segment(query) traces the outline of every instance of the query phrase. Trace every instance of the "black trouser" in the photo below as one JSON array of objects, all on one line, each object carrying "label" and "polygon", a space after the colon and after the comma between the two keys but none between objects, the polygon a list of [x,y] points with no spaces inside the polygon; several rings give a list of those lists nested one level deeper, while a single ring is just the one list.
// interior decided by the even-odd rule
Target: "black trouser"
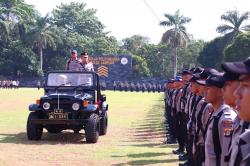
[{"label": "black trouser", "polygon": [[192,151],[193,144],[194,136],[189,133],[187,137],[188,138],[187,143],[187,150],[188,162],[191,163],[189,164],[193,166],[193,156],[194,158]]},{"label": "black trouser", "polygon": [[180,115],[181,116],[180,123],[181,130],[183,142],[184,146],[187,146],[187,140],[188,142],[187,137],[187,123],[188,119],[186,118],[188,118],[184,112],[181,112]]},{"label": "black trouser", "polygon": [[[167,121],[168,127],[168,132],[171,140],[174,141],[175,141],[176,137],[174,130],[174,122],[173,118],[174,119],[172,115],[171,114],[172,110],[171,106],[167,106],[167,111],[166,109],[165,117]],[[167,126],[166,127],[167,129]]]},{"label": "black trouser", "polygon": [[196,145],[196,150],[194,155],[193,164],[195,166],[202,166],[202,164],[205,160],[205,146],[203,145],[198,145],[197,147]]},{"label": "black trouser", "polygon": [[176,115],[175,121],[176,119],[175,126],[175,131],[177,132],[175,132],[179,146],[179,149],[182,151],[184,151],[185,144],[184,139],[184,135],[186,134],[182,132],[183,128],[182,123],[184,123],[180,121],[182,120],[181,112],[177,112]]}]

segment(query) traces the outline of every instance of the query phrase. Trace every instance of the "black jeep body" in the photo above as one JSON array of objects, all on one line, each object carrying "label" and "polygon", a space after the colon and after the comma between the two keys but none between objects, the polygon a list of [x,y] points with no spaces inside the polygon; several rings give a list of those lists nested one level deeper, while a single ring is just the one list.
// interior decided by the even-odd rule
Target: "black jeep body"
[{"label": "black jeep body", "polygon": [[105,135],[107,131],[108,121],[108,113],[107,115],[108,106],[106,102],[106,96],[101,94],[99,82],[99,76],[93,72],[84,72],[62,71],[57,71],[53,72],[49,72],[46,77],[44,89],[45,93],[40,99],[36,101],[36,104],[31,104],[29,107],[30,112],[27,123],[27,136],[29,140],[41,140],[44,127],[50,133],[58,133],[64,130],[72,129],[76,134],[83,128],[85,131],[86,142],[91,143],[96,143],[98,139],[99,135]]}]

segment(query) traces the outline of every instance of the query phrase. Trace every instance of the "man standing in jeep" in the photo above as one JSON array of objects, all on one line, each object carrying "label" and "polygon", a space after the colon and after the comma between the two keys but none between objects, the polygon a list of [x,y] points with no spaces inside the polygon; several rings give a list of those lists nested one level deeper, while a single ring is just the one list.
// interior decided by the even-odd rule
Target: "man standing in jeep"
[{"label": "man standing in jeep", "polygon": [[88,59],[89,57],[87,53],[88,52],[83,52],[83,54],[82,52],[80,57],[81,59],[81,64],[80,62],[81,66],[80,71],[87,71],[94,72],[94,70],[93,63],[88,61],[90,60]]},{"label": "man standing in jeep", "polygon": [[79,60],[78,62],[77,56],[77,52],[76,50],[72,50],[71,53],[71,58],[67,61],[66,66],[66,70],[73,71],[79,71],[81,67],[80,62]]}]

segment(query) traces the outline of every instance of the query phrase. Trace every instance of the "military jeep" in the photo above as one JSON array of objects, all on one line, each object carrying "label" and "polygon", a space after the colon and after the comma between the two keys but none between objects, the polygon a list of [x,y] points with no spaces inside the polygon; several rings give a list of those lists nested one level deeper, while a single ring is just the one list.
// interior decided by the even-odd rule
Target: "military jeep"
[{"label": "military jeep", "polygon": [[29,109],[30,113],[27,122],[27,136],[29,140],[39,140],[41,139],[44,127],[49,133],[58,133],[64,130],[72,130],[78,134],[81,129],[85,129],[86,143],[95,143],[98,141],[99,135],[105,135],[107,131],[108,121],[108,113],[107,115],[108,106],[106,102],[106,96],[101,94],[99,82],[99,76],[93,72],[84,72],[62,71],[58,71],[54,72],[49,72],[46,77],[44,88],[45,94],[33,104],[29,105]]}]

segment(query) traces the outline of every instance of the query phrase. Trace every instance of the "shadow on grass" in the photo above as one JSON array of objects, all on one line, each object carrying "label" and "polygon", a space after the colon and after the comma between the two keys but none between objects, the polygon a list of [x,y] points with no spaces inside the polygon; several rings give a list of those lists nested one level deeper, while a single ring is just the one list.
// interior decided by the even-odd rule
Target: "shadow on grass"
[{"label": "shadow on grass", "polygon": [[85,135],[83,133],[75,134],[71,132],[66,131],[64,132],[55,134],[47,133],[49,132],[44,132],[42,136],[42,139],[38,141],[28,140],[27,136],[25,132],[23,132],[16,134],[4,134],[0,133],[0,143],[10,143],[19,144],[36,145],[40,145],[47,144],[51,145],[64,144],[82,144],[86,143],[84,137],[85,139]]},{"label": "shadow on grass", "polygon": [[130,134],[132,134],[132,139],[138,141],[138,140],[149,141],[155,138],[162,138],[162,140],[164,140],[166,133],[164,126],[163,113],[164,108],[159,103],[155,105],[148,111],[148,112],[145,118],[141,119],[137,121],[133,124],[133,130],[131,130]]},{"label": "shadow on grass", "polygon": [[[174,149],[178,148],[178,145],[176,144],[170,144],[156,143],[146,143],[142,144],[138,144],[126,145],[121,145],[124,146],[128,146],[137,147],[141,147],[156,148],[174,148]],[[146,140],[143,140],[143,142],[146,142]],[[142,140],[137,140],[138,142]],[[125,141],[123,142],[127,142],[129,141]]]},{"label": "shadow on grass", "polygon": [[154,160],[136,160],[130,161],[126,163],[122,163],[114,164],[111,166],[116,166],[131,165],[149,165],[156,164],[165,163],[165,165],[168,163],[176,162],[179,160],[175,159],[170,159],[160,160],[156,160],[152,159]]},{"label": "shadow on grass", "polygon": [[[169,154],[171,153],[164,153],[154,152],[156,153],[150,152],[145,152],[147,153],[132,154],[128,154],[127,157],[134,158],[140,158],[149,157],[153,157],[164,156]],[[112,157],[118,157],[116,158],[122,157],[124,156],[113,155]]]},{"label": "shadow on grass", "polygon": [[[167,145],[162,143],[158,140],[164,140],[165,138],[166,132],[164,123],[163,112],[164,108],[162,107],[160,101],[159,103],[153,106],[152,107],[148,112],[145,118],[141,119],[137,121],[132,124],[132,129],[128,132],[129,134],[129,139],[122,142],[128,142],[121,146],[125,146],[141,148],[150,148],[150,151],[145,152],[143,153],[133,154],[128,154],[124,156],[111,156],[114,158],[118,158],[125,157],[129,158],[129,161],[123,163],[119,163],[112,165],[114,166],[131,165],[150,165],[155,164],[168,165],[169,163],[173,163],[178,162],[178,158],[173,158],[172,155],[171,150],[168,152],[154,152],[154,148],[177,148],[177,144]],[[168,159],[167,155],[171,155]]]}]

